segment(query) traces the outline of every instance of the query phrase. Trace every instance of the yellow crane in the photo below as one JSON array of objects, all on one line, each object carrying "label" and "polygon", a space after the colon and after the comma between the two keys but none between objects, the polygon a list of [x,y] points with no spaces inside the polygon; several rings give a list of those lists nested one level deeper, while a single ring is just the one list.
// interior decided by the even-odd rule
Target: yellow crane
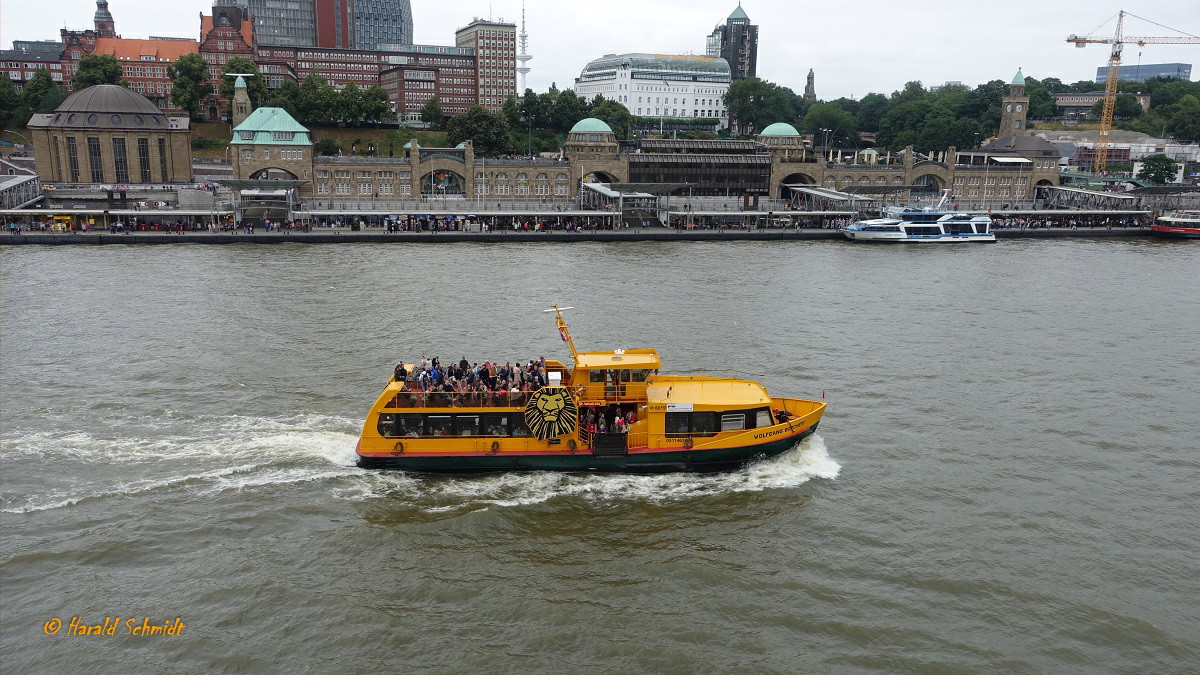
[{"label": "yellow crane", "polygon": [[1095,151],[1094,171],[1098,172],[1105,171],[1106,165],[1115,103],[1119,78],[1121,55],[1124,44],[1133,43],[1142,46],[1149,44],[1200,44],[1200,37],[1186,34],[1179,36],[1127,36],[1123,34],[1123,22],[1126,14],[1150,23],[1156,23],[1121,10],[1117,16],[1116,31],[1114,37],[1101,37],[1070,35],[1066,41],[1074,44],[1080,49],[1089,44],[1112,44],[1112,49],[1108,64],[1106,87],[1101,116],[1099,136]]}]

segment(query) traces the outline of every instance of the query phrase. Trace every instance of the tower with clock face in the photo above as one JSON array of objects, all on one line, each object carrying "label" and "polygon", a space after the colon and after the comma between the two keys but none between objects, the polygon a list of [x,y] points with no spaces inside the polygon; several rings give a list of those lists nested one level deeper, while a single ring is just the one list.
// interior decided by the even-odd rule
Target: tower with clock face
[{"label": "tower with clock face", "polygon": [[1026,93],[1024,76],[1019,68],[1016,75],[1012,80],[1008,94],[1002,99],[1001,118],[1001,124],[998,135],[1000,137],[1023,135],[1027,127],[1026,123],[1029,103],[1029,98]]}]

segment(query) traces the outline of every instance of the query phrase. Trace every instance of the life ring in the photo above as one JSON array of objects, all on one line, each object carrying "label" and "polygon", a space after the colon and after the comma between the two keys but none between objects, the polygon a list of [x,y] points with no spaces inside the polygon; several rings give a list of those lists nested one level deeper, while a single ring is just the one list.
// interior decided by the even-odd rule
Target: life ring
[{"label": "life ring", "polygon": [[684,438],[683,444],[686,449],[691,449],[694,445],[694,439],[690,437]]},{"label": "life ring", "polygon": [[499,441],[493,441],[491,445],[491,454],[497,454],[500,450],[500,445]]},{"label": "life ring", "polygon": [[560,338],[561,338],[563,342],[567,342],[567,337],[566,333],[564,329],[560,328],[559,331]]},{"label": "life ring", "polygon": [[397,441],[394,446],[393,450],[391,454],[397,456],[404,454],[404,446],[403,441]]},{"label": "life ring", "polygon": [[577,449],[577,443],[575,439],[569,439],[567,444],[570,453],[575,453]]}]

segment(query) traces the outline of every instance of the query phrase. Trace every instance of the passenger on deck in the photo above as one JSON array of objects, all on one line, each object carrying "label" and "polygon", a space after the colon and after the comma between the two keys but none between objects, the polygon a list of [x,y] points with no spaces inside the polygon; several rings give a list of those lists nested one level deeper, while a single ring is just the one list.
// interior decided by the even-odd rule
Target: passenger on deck
[{"label": "passenger on deck", "polygon": [[403,362],[397,364],[394,373],[395,377],[395,381],[400,382],[405,382],[408,373],[403,363]]}]

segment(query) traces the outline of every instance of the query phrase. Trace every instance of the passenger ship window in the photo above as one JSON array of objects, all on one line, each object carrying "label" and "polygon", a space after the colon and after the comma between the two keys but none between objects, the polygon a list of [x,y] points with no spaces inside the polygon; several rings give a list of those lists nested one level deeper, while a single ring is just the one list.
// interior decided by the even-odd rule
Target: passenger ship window
[{"label": "passenger ship window", "polygon": [[745,429],[746,418],[745,413],[722,414],[721,418],[721,431],[733,431]]},{"label": "passenger ship window", "polygon": [[455,415],[453,422],[453,435],[460,436],[472,436],[479,435],[479,417],[472,415]]},{"label": "passenger ship window", "polygon": [[449,436],[451,433],[451,416],[447,415],[432,415],[427,418],[425,435],[432,436]]},{"label": "passenger ship window", "polygon": [[665,418],[665,432],[668,437],[688,435],[689,427],[689,413],[666,413]]},{"label": "passenger ship window", "polygon": [[758,409],[755,414],[755,428],[762,427],[773,426],[774,422],[772,420],[769,410],[765,409]]}]

